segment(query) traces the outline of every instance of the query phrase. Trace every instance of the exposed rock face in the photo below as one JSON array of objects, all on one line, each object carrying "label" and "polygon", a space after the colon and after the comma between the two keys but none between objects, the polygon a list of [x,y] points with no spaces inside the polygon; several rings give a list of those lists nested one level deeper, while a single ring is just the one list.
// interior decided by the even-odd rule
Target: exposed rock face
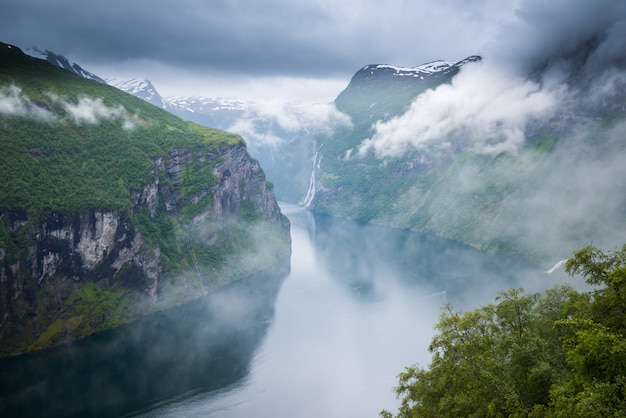
[{"label": "exposed rock face", "polygon": [[[51,214],[37,226],[33,226],[35,237],[33,245],[35,257],[31,259],[31,275],[38,278],[38,283],[47,278],[62,275],[77,280],[89,278],[104,261],[109,261],[116,273],[126,263],[136,261],[136,257],[141,253],[141,247],[144,243],[141,235],[132,224],[126,214],[100,210],[94,210],[83,214],[67,215]],[[156,281],[159,275],[143,270]],[[19,224],[29,222],[28,218],[20,220]]]},{"label": "exposed rock face", "polygon": [[[289,224],[280,209],[257,161],[250,158],[244,143],[234,145],[207,146],[201,149],[172,149],[167,157],[155,158],[152,172],[144,187],[130,196],[133,206],[128,212],[97,209],[71,214],[48,213],[41,219],[31,219],[23,212],[0,213],[0,218],[8,229],[15,247],[0,250],[0,356],[51,346],[124,323],[146,314],[202,295],[209,289],[270,266],[290,253]],[[253,225],[248,218],[252,213],[254,225],[263,224],[278,235],[267,238],[271,249],[253,263],[243,263],[246,253],[254,251],[240,236]],[[240,263],[247,267],[233,272],[229,265]],[[163,290],[164,283],[176,291],[166,295]],[[224,242],[239,242],[238,247],[225,247]],[[201,258],[202,251],[221,256]],[[164,242],[175,244],[163,249]],[[183,279],[192,276],[196,282]]]},{"label": "exposed rock face", "polygon": [[[212,217],[222,218],[230,214],[239,212],[242,203],[247,202],[254,204],[267,218],[275,218],[280,214],[280,210],[272,192],[268,190],[265,180],[265,176],[258,162],[250,158],[244,145],[224,147],[195,155],[192,151],[184,149],[171,149],[167,173],[174,181],[172,189],[168,193],[170,198],[165,203],[169,210],[175,210],[180,201],[181,174],[185,165],[196,159],[202,164],[212,164],[217,181],[216,185],[197,194],[190,200],[195,204],[210,193],[213,197],[207,208],[196,220]],[[145,200],[147,205],[154,205],[150,197],[153,193],[149,193]]]}]

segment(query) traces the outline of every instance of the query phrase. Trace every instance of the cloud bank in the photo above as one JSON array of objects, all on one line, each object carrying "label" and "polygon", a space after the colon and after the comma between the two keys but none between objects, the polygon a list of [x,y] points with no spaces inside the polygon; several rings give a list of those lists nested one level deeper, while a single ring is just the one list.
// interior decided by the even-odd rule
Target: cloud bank
[{"label": "cloud bank", "polygon": [[515,151],[526,139],[524,133],[529,124],[550,119],[558,112],[565,113],[574,102],[578,110],[605,102],[626,88],[626,3],[612,0],[604,0],[592,3],[579,0],[561,0],[548,3],[536,0],[526,0],[519,4],[514,20],[501,27],[499,35],[489,43],[482,62],[466,65],[451,83],[425,92],[416,98],[406,113],[390,120],[374,123],[372,136],[363,141],[358,150],[361,156],[373,153],[380,158],[397,157],[413,150],[421,150],[429,147],[444,148],[450,145],[450,140],[470,146],[478,153],[496,154]]},{"label": "cloud bank", "polygon": [[135,125],[133,121],[124,108],[120,105],[113,107],[106,106],[101,98],[94,99],[89,97],[81,97],[77,103],[62,101],[59,102],[76,124],[96,124],[103,120],[122,119],[124,129],[132,129]]},{"label": "cloud bank", "polygon": [[[128,130],[137,126],[127,111],[120,105],[112,107],[106,106],[101,98],[80,97],[76,103],[58,97],[52,94],[46,94],[51,103],[64,109],[72,121],[77,124],[97,124],[104,120],[110,120],[121,119],[124,129]],[[43,121],[51,122],[60,120],[56,115],[34,102],[24,93],[20,87],[12,85],[8,87],[0,87],[0,114],[37,119]]]},{"label": "cloud bank", "polygon": [[274,101],[252,103],[242,117],[238,118],[236,122],[225,130],[239,134],[254,147],[258,148],[263,147],[275,150],[282,145],[300,134],[311,134],[331,130],[338,126],[351,124],[349,117],[337,110],[334,104],[318,103],[296,104]]},{"label": "cloud bank", "polygon": [[356,70],[367,64],[378,63],[412,66],[436,59],[456,60],[480,51],[483,44],[494,35],[496,26],[512,12],[515,3],[496,0],[444,0],[436,2],[425,0],[316,0],[304,2],[289,0],[219,0],[200,2],[194,0],[130,1],[84,2],[77,0],[58,0],[51,2],[36,0],[0,1],[0,35],[2,41],[26,48],[37,46],[63,55],[103,78],[147,78],[159,85],[167,96],[194,95],[260,100],[269,97],[282,97],[288,100],[333,100]]},{"label": "cloud bank", "polygon": [[372,151],[379,157],[397,157],[412,149],[419,149],[435,143],[437,147],[450,147],[449,138],[471,142],[477,152],[495,154],[514,150],[524,142],[524,129],[529,120],[551,115],[564,94],[562,87],[546,88],[535,82],[511,76],[501,71],[497,67],[481,64],[474,64],[467,67],[449,84],[445,84],[434,90],[430,90],[418,96],[405,114],[387,121],[378,121],[374,127],[375,132],[373,136],[362,143],[358,152],[362,156]]},{"label": "cloud bank", "polygon": [[42,120],[53,120],[54,116],[48,111],[34,104],[28,97],[24,95],[21,89],[14,85],[7,87],[0,87],[0,114],[24,117],[33,117]]},{"label": "cloud bank", "polygon": [[[494,24],[511,11],[512,4],[495,0],[477,0],[469,4],[459,0],[447,0],[438,2],[393,0],[382,2],[375,0],[318,0],[303,2],[288,0],[262,0],[248,1],[216,0],[208,3],[189,0],[167,0],[156,2],[150,0],[93,2],[87,6],[79,0],[59,0],[52,3],[35,0],[0,3],[0,25],[11,37],[5,40],[24,46],[39,45],[73,57],[82,58],[77,61],[99,63],[133,61],[168,63],[208,74],[213,72],[281,76],[311,76],[316,78],[348,73],[370,62],[384,62],[411,65],[416,56],[421,63],[446,50],[446,55],[462,56],[469,42],[473,50],[492,35]],[[472,33],[463,46],[455,38],[459,32]]]}]

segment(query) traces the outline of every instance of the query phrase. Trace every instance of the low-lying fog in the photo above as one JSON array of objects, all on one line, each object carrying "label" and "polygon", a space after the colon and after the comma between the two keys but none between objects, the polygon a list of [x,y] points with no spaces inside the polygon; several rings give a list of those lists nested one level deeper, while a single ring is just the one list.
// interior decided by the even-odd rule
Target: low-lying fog
[{"label": "low-lying fog", "polygon": [[531,265],[478,250],[439,238],[328,217],[314,216],[299,207],[281,205],[292,223],[293,252],[290,268],[255,276],[193,303],[67,347],[0,362],[0,411],[3,416],[25,414],[31,416],[83,416],[96,413],[106,416],[195,417],[297,416],[302,417],[377,416],[381,409],[395,410],[398,404],[393,391],[397,375],[406,366],[416,363],[426,366],[431,358],[427,350],[442,303],[451,302],[459,311],[492,302],[500,289],[523,286],[532,292],[568,280],[560,269],[550,275]]}]

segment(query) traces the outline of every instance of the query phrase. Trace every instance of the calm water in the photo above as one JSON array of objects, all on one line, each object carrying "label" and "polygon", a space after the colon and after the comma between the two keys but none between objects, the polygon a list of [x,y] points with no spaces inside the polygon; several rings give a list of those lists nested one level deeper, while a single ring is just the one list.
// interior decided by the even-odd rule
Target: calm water
[{"label": "calm water", "polygon": [[58,349],[0,362],[0,416],[253,417],[376,417],[381,409],[395,410],[398,403],[392,390],[398,373],[413,362],[426,366],[430,358],[427,350],[442,303],[451,302],[460,310],[491,302],[499,289],[522,286],[529,290],[542,289],[564,280],[563,275],[548,275],[534,267],[506,258],[489,254],[440,238],[314,215],[297,207],[283,205],[283,211],[292,221],[293,254],[290,265],[242,281],[205,298],[126,327]]}]

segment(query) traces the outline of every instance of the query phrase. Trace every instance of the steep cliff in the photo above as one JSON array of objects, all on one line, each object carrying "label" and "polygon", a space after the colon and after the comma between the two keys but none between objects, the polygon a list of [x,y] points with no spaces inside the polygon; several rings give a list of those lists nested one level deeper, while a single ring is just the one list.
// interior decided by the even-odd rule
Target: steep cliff
[{"label": "steep cliff", "polygon": [[267,268],[290,256],[289,222],[281,213],[271,188],[258,162],[250,157],[241,137],[188,123],[108,86],[82,79],[39,60],[24,56],[17,48],[0,43],[0,152],[2,183],[0,187],[0,356],[40,349],[80,338],[206,294],[212,289]]}]

